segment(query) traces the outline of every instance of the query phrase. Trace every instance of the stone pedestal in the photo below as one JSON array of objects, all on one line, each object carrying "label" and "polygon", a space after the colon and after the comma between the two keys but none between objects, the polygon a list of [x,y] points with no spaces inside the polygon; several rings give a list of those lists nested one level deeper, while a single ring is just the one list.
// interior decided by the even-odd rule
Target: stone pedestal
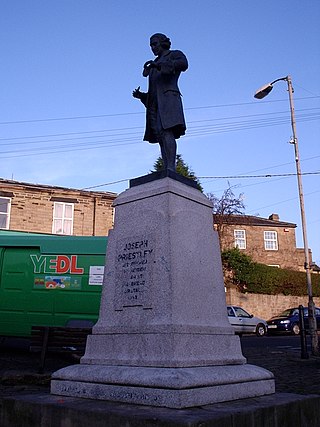
[{"label": "stone pedestal", "polygon": [[57,394],[167,407],[180,408],[274,393],[273,374],[263,369],[247,364],[241,352],[239,336],[235,336],[227,317],[218,235],[213,230],[212,203],[196,189],[168,177],[134,187],[120,194],[115,201],[115,227],[109,234],[104,282],[99,319],[88,339],[85,354],[80,364],[57,371],[53,376],[51,392]]}]

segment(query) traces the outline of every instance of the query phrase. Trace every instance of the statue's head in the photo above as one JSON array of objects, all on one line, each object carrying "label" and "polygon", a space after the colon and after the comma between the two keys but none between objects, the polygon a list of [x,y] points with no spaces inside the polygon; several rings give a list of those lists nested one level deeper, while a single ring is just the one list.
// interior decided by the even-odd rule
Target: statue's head
[{"label": "statue's head", "polygon": [[167,50],[170,49],[171,43],[170,39],[165,35],[161,33],[154,33],[150,38],[150,44],[152,39],[158,39],[160,43],[162,48]]}]

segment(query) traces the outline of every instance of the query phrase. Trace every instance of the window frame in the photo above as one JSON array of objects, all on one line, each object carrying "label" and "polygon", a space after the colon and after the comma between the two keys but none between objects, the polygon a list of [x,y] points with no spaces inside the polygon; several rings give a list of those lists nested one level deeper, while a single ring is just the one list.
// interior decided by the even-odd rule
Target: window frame
[{"label": "window frame", "polygon": [[[52,234],[67,235],[73,235],[74,213],[74,203],[58,201],[55,201],[53,205],[53,213],[52,230]],[[66,214],[66,207],[71,205],[72,213],[71,217],[66,217],[65,212]],[[65,224],[70,221],[70,233],[66,233],[64,232],[65,228]],[[56,225],[58,221],[61,221],[61,232],[57,232],[57,227]],[[62,206],[62,215],[60,216],[57,215],[58,206]]]},{"label": "window frame", "polygon": [[[278,251],[279,248],[278,243],[278,236],[277,231],[271,230],[266,230],[268,231],[264,231],[264,249],[268,251]],[[274,238],[267,238],[266,235],[268,234],[272,234],[276,237]],[[270,246],[270,247],[268,246],[269,244]],[[272,246],[274,247],[271,247]]]},{"label": "window frame", "polygon": [[[237,246],[239,250],[245,250],[246,248],[246,230],[240,229],[234,229],[234,245],[236,248]],[[243,238],[236,237],[236,233],[237,233],[239,232],[243,233]],[[238,242],[242,242],[244,243],[244,247],[239,247],[241,246],[237,245],[237,240]]]},{"label": "window frame", "polygon": [[3,199],[7,200],[8,201],[7,206],[7,211],[5,212],[0,212],[1,217],[2,215],[6,217],[6,221],[5,228],[0,227],[0,229],[5,230],[9,230],[10,225],[11,209],[11,199],[10,197],[0,196],[0,200]]}]

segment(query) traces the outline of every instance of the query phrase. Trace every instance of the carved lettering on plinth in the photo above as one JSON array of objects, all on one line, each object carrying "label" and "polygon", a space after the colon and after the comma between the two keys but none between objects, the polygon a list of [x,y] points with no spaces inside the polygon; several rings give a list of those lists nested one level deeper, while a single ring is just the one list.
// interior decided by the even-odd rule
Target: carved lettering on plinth
[{"label": "carved lettering on plinth", "polygon": [[116,256],[115,265],[116,263],[115,276],[116,291],[115,300],[115,310],[122,310],[127,307],[133,307],[140,306],[143,308],[152,308],[151,295],[151,291],[153,279],[153,267],[155,256],[155,249],[154,238],[151,236],[136,237],[122,239],[117,242]]}]

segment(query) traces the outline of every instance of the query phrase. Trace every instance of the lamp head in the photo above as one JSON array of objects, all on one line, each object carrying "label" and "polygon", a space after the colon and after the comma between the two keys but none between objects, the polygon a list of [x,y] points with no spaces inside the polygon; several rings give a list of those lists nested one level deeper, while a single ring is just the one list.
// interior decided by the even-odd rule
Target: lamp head
[{"label": "lamp head", "polygon": [[273,88],[273,87],[271,83],[268,84],[263,86],[255,92],[254,97],[258,99],[262,99],[263,98],[269,94]]}]

